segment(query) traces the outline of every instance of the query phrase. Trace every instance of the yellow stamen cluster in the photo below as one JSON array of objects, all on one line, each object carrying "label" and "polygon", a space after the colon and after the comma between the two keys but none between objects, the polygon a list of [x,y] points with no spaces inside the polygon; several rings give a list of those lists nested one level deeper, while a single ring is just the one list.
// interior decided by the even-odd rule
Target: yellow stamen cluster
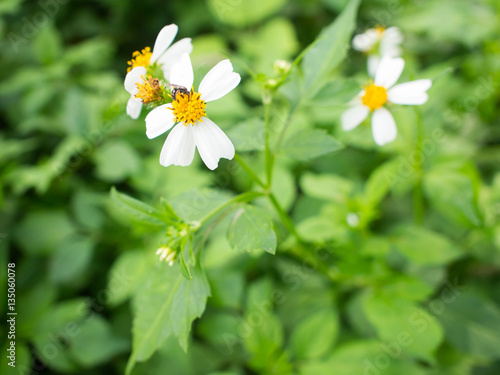
[{"label": "yellow stamen cluster", "polygon": [[129,65],[127,71],[129,71],[138,66],[142,66],[146,67],[149,65],[152,54],[150,47],[145,47],[141,52],[137,51],[133,52],[131,60],[126,63]]},{"label": "yellow stamen cluster", "polygon": [[380,34],[384,33],[384,32],[386,28],[383,26],[379,25],[375,27],[375,30]]},{"label": "yellow stamen cluster", "polygon": [[368,107],[372,111],[377,109],[384,105],[387,101],[387,91],[384,87],[380,86],[376,86],[376,85],[372,83],[365,88],[365,93],[362,98],[362,103]]},{"label": "yellow stamen cluster", "polygon": [[205,109],[206,105],[205,101],[200,99],[201,95],[200,93],[197,93],[192,91],[188,94],[178,93],[175,99],[172,103],[173,108],[172,109],[177,122],[181,122],[186,126],[189,124],[193,124],[193,125],[205,115]]},{"label": "yellow stamen cluster", "polygon": [[143,83],[136,83],[138,90],[137,94],[134,96],[137,98],[142,99],[143,103],[146,104],[157,101],[162,101],[163,89],[158,79],[152,77],[152,76],[148,75],[146,79],[142,75]]}]

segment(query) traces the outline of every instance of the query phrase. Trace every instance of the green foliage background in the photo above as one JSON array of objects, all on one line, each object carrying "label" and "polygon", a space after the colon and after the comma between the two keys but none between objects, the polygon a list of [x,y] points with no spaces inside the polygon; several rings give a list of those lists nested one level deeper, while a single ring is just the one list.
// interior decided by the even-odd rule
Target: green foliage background
[{"label": "green foliage background", "polygon": [[[71,1],[39,1],[3,0],[0,4],[0,124],[0,205],[1,289],[7,291],[7,263],[16,262],[17,368],[8,369],[5,346],[0,362],[1,374],[123,374],[204,374],[217,375],[268,374],[368,374],[497,375],[500,371],[500,3],[496,0],[378,0],[357,2],[341,0]],[[179,25],[179,37],[193,37],[196,82],[216,63],[228,55],[243,79],[238,89],[209,107],[209,116],[226,131],[247,164],[262,178],[265,174],[261,86],[272,76],[275,59],[293,60],[321,35],[275,96],[271,112],[271,144],[278,144],[271,190],[292,221],[277,214],[266,197],[246,196],[249,205],[230,198],[260,189],[235,161],[223,161],[213,173],[196,158],[192,166],[164,168],[157,163],[164,137],[148,141],[143,120],[134,121],[126,116],[123,82],[131,52],[152,44],[159,29],[170,22]],[[349,48],[351,34],[379,24],[399,26],[405,36],[403,80],[433,78],[428,103],[418,109],[401,106],[393,109],[398,128],[398,140],[382,148],[373,144],[369,122],[349,133],[341,132],[339,118],[347,103],[367,80],[365,57]],[[219,205],[234,202],[222,216],[208,220],[194,239],[194,255],[186,254],[188,270],[158,262],[154,253],[165,237],[165,219],[171,215],[165,202],[186,222],[199,221]],[[2,317],[7,311],[6,292],[2,294]]]}]

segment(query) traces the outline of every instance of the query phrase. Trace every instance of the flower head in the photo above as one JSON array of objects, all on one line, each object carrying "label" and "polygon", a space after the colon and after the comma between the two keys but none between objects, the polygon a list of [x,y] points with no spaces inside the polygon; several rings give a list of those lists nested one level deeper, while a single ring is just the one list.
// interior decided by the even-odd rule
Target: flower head
[{"label": "flower head", "polygon": [[[132,54],[132,58],[128,63],[128,72],[124,82],[125,88],[131,95],[127,105],[127,114],[134,119],[138,118],[142,109],[143,104],[148,104],[156,100],[144,101],[144,92],[140,92],[140,85],[149,80],[149,76],[155,77],[155,71],[158,66],[165,79],[169,80],[169,74],[173,65],[178,62],[181,56],[186,53],[191,53],[193,47],[190,38],[185,38],[171,45],[177,33],[178,29],[177,25],[172,24],[163,27],[156,39],[153,49],[152,51],[149,46],[144,48],[140,51],[136,51]],[[150,97],[150,99],[154,99],[156,97]]]},{"label": "flower head", "polygon": [[[235,151],[233,144],[225,134],[216,124],[206,117],[205,109],[206,104],[222,97],[235,88],[239,83],[241,78],[238,73],[233,72],[233,68],[229,60],[223,60],[208,72],[199,85],[199,89],[195,92],[192,86],[194,78],[191,62],[188,54],[184,54],[178,63],[174,64],[170,73],[170,83],[175,87],[184,88],[173,96],[173,102],[157,107],[146,116],[146,135],[150,138],[157,137],[176,125],[170,132],[162,149],[159,162],[164,166],[174,165],[183,166],[190,165],[194,157],[196,147],[202,159],[209,169],[216,169],[220,158],[233,159]],[[189,87],[192,91],[187,91]]]},{"label": "flower head", "polygon": [[355,36],[352,42],[353,48],[368,55],[368,70],[370,75],[374,76],[378,65],[382,57],[397,57],[401,55],[401,50],[399,45],[403,42],[403,37],[398,27],[383,28],[385,27],[378,26],[378,27],[368,29],[363,33]]},{"label": "flower head", "polygon": [[375,142],[379,145],[383,145],[391,142],[395,140],[397,133],[396,125],[393,117],[386,107],[386,104],[390,103],[408,105],[420,105],[425,103],[428,98],[426,91],[431,87],[432,83],[430,79],[424,79],[412,81],[393,86],[399,78],[404,68],[404,60],[400,58],[385,57],[381,61],[377,69],[374,81],[370,82],[351,102],[351,107],[344,112],[341,117],[341,122],[343,130],[348,131],[352,130],[365,120],[368,115],[372,112],[372,131]]}]

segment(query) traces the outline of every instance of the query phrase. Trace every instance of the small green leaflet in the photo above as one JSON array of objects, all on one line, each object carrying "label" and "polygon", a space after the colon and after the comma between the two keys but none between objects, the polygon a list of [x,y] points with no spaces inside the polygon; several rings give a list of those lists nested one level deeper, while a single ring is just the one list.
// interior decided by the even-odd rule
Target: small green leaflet
[{"label": "small green leaflet", "polygon": [[343,147],[341,144],[323,130],[317,130],[319,129],[311,130],[307,129],[307,130],[300,131],[292,135],[285,143],[282,150],[286,155],[294,159],[305,161],[339,150]]},{"label": "small green leaflet", "polygon": [[333,23],[323,30],[306,53],[303,60],[302,67],[304,74],[304,92],[308,92],[311,95],[319,90],[327,81],[328,76],[331,71],[340,64],[347,54],[350,44],[350,39],[355,27],[355,20],[360,0],[350,0],[341,14],[337,17]]},{"label": "small green leaflet", "polygon": [[112,186],[111,193],[111,200],[115,208],[124,216],[131,221],[156,226],[164,226],[165,224],[160,213],[155,208],[127,195],[120,193]]},{"label": "small green leaflet", "polygon": [[245,205],[236,211],[232,221],[228,228],[227,237],[232,248],[238,251],[250,251],[262,249],[272,254],[276,252],[277,240],[273,227],[272,216],[264,209],[249,205]]}]

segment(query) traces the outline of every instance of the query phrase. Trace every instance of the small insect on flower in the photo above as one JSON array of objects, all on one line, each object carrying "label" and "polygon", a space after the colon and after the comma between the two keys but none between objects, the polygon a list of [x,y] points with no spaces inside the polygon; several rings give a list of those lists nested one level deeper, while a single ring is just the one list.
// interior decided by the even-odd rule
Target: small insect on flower
[{"label": "small insect on flower", "polygon": [[142,109],[143,104],[149,104],[144,100],[143,96],[139,91],[139,86],[146,81],[143,77],[154,76],[156,71],[161,71],[165,79],[169,80],[169,74],[173,65],[178,62],[183,54],[192,52],[191,38],[185,38],[171,45],[177,33],[178,29],[177,25],[172,24],[163,27],[157,37],[152,52],[150,47],[146,47],[140,51],[136,51],[132,54],[132,58],[128,63],[128,72],[124,84],[125,88],[131,95],[127,105],[127,114],[134,119],[138,118]]},{"label": "small insect on flower", "polygon": [[[238,73],[233,72],[233,68],[229,60],[223,60],[208,72],[201,82],[197,93],[193,88],[193,71],[190,59],[188,54],[184,54],[179,62],[172,67],[170,84],[173,88],[172,93],[173,102],[157,107],[146,116],[146,135],[151,139],[163,134],[175,125],[167,138],[160,155],[160,164],[164,166],[174,165],[183,166],[190,165],[194,157],[196,147],[203,161],[209,169],[215,169],[218,165],[220,158],[233,159],[235,152],[233,144],[221,129],[213,122],[205,116],[206,104],[222,97],[234,89],[239,83],[241,78]],[[189,92],[187,88],[192,88]]]},{"label": "small insect on flower", "polygon": [[363,33],[355,36],[352,42],[353,48],[368,55],[368,71],[370,76],[374,76],[378,65],[382,57],[399,57],[401,54],[401,50],[400,45],[404,39],[398,27],[392,27],[386,28],[378,25],[377,27],[368,29]]},{"label": "small insect on flower", "polygon": [[372,132],[374,140],[380,146],[394,141],[397,135],[397,130],[393,115],[384,107],[388,103],[407,105],[420,105],[425,103],[428,99],[427,90],[431,87],[432,83],[430,79],[422,79],[400,84],[394,86],[403,71],[405,61],[401,58],[384,57],[381,61],[377,69],[374,81],[371,81],[350,103],[351,107],[344,112],[341,117],[341,122],[343,130],[348,131],[352,130],[365,120],[368,115],[372,112]]},{"label": "small insect on flower", "polygon": [[171,95],[171,96],[174,102],[175,101],[177,100],[177,94],[189,95],[189,93],[190,93],[188,89],[182,86],[178,85],[170,84],[171,88],[172,86]]}]

